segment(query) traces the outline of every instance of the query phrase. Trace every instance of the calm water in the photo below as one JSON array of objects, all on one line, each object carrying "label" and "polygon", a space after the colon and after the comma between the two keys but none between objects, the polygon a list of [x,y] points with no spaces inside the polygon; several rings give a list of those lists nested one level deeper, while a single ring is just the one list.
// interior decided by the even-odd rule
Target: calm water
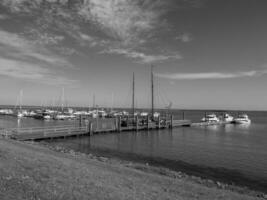
[{"label": "calm water", "polygon": [[[59,145],[79,151],[87,153],[98,150],[98,152],[113,153],[120,156],[126,155],[127,159],[135,158],[138,156],[158,160],[157,164],[161,164],[165,166],[177,166],[181,165],[185,168],[193,168],[196,166],[206,173],[212,173],[216,176],[228,176],[227,179],[240,180],[240,182],[249,182],[262,188],[267,188],[267,112],[247,112],[252,121],[252,125],[232,125],[232,124],[220,126],[194,127],[176,128],[172,130],[168,130],[135,132],[127,132],[112,134],[102,134],[91,137],[70,138],[65,140],[60,139],[52,142],[54,144]],[[35,126],[49,125],[61,123],[76,123],[74,122],[46,122],[30,119],[22,119],[19,123],[15,118],[9,117],[0,117],[0,127],[20,126],[37,125]],[[198,121],[203,115],[203,111],[187,111],[185,117],[194,121]],[[181,113],[176,113],[177,118],[182,117]]]}]

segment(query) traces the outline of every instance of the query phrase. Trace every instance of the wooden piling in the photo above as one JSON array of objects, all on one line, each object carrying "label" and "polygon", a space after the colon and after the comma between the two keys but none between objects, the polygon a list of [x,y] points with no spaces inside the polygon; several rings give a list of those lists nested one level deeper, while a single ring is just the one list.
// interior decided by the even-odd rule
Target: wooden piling
[{"label": "wooden piling", "polygon": [[158,129],[162,128],[161,127],[160,121],[161,119],[159,115],[158,120]]},{"label": "wooden piling", "polygon": [[147,115],[147,131],[149,128],[149,115]]},{"label": "wooden piling", "polygon": [[81,128],[82,124],[82,117],[83,116],[79,115],[79,125]]},{"label": "wooden piling", "polygon": [[138,130],[138,122],[139,124],[138,116],[136,116],[135,119],[135,128],[137,132]]},{"label": "wooden piling", "polygon": [[121,132],[121,117],[119,117],[118,120],[118,126],[117,124],[118,128],[118,132]]},{"label": "wooden piling", "polygon": [[173,128],[173,115],[171,115],[170,128]]},{"label": "wooden piling", "polygon": [[93,123],[91,122],[90,121],[88,125],[89,131],[89,135],[92,136],[93,134]]}]

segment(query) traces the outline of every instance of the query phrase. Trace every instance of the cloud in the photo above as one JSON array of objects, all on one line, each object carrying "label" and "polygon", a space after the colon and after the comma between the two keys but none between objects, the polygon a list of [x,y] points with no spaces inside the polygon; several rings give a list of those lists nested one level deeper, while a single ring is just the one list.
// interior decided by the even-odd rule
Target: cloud
[{"label": "cloud", "polygon": [[174,39],[179,40],[186,43],[187,42],[189,42],[193,40],[193,38],[191,34],[189,33],[183,33],[181,34]]},{"label": "cloud", "polygon": [[81,16],[90,21],[92,21],[96,24],[108,35],[114,38],[122,40],[126,44],[132,44],[137,41],[143,36],[142,34],[146,33],[151,30],[160,25],[159,17],[160,17],[162,13],[160,7],[165,4],[161,1],[143,0],[139,1],[119,0],[85,0],[79,12]]},{"label": "cloud", "polygon": [[21,13],[27,13],[29,14],[38,9],[40,9],[41,6],[45,6],[48,4],[57,4],[64,5],[68,4],[69,0],[1,0],[0,4],[1,4],[9,9],[11,12],[16,13],[20,12]]},{"label": "cloud", "polygon": [[0,15],[0,20],[4,20],[9,18],[7,15],[1,14]]},{"label": "cloud", "polygon": [[192,80],[211,79],[227,79],[236,78],[249,77],[253,77],[262,75],[267,74],[267,70],[255,71],[257,70],[251,71],[240,72],[230,73],[220,73],[216,72],[204,73],[183,73],[165,74],[156,74],[157,77],[169,79],[174,80]]},{"label": "cloud", "polygon": [[152,63],[165,61],[171,59],[181,59],[182,57],[182,56],[178,54],[172,55],[148,55],[144,53],[134,51],[127,49],[110,49],[103,52],[102,53],[114,54],[123,55],[129,58],[136,59],[138,62],[146,64],[148,63]]},{"label": "cloud", "polygon": [[57,49],[60,53],[61,54],[66,56],[75,55],[76,53],[76,55],[80,54],[77,50],[73,48],[63,47],[57,47]]},{"label": "cloud", "polygon": [[39,31],[39,30],[35,28],[36,29],[31,28],[23,33],[23,35],[30,39],[33,43],[43,45],[57,45],[65,39],[66,38],[62,35],[58,35],[46,32]]},{"label": "cloud", "polygon": [[3,58],[0,57],[0,75],[14,78],[16,79],[20,79],[26,81],[33,81],[49,85],[59,85],[57,84],[64,85],[70,85],[77,84],[77,80],[70,80],[55,74],[50,70],[46,68],[30,63],[12,60]]},{"label": "cloud", "polygon": [[[1,4],[5,6],[13,13],[21,13],[36,17],[33,24],[29,24],[26,28],[30,30],[24,36],[32,40],[43,45],[56,45],[62,41],[70,38],[83,48],[87,47],[91,48],[96,47],[100,52],[109,54],[114,53],[130,58],[142,63],[155,62],[162,62],[171,59],[181,59],[182,55],[176,54],[177,50],[172,50],[171,55],[161,55],[162,53],[155,50],[151,56],[141,52],[148,52],[153,49],[153,44],[159,45],[161,39],[158,33],[163,31],[170,30],[168,26],[168,22],[165,17],[170,9],[174,9],[174,0],[140,0],[136,1],[126,0],[79,0],[75,1],[65,0],[2,0]],[[188,5],[194,6],[197,0],[179,0],[176,4],[181,7]],[[188,42],[193,39],[188,33],[176,38],[184,42]],[[170,52],[166,46],[162,51],[166,51]]]},{"label": "cloud", "polygon": [[67,60],[54,54],[46,49],[41,47],[40,45],[38,46],[22,37],[21,37],[17,34],[8,32],[1,30],[0,31],[0,51],[2,51],[7,57],[11,57],[15,59],[27,60],[28,61],[30,60],[34,61],[43,62],[52,66],[62,66],[71,68],[72,66]]},{"label": "cloud", "polygon": [[71,63],[70,63],[63,57],[56,55],[52,52],[45,48],[41,45],[36,45],[36,43],[29,41],[17,34],[8,32],[6,31],[0,30],[0,75],[19,79],[29,81],[35,81],[35,82],[53,85],[55,84],[68,85],[73,84],[77,81],[67,79],[59,75],[64,70],[73,68]]}]

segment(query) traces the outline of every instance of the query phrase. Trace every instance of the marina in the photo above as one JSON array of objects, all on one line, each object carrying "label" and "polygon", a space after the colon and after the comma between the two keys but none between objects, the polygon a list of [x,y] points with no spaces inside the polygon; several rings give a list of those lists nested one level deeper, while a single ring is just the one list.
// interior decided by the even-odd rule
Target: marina
[{"label": "marina", "polygon": [[267,200],[267,94],[266,90],[267,80],[267,26],[267,0],[254,1],[208,0],[64,0],[0,0],[0,200],[46,200],[51,199],[78,200],[197,200]]},{"label": "marina", "polygon": [[[39,118],[34,115],[28,116],[23,118],[33,118],[34,120],[55,121],[66,121],[70,125],[42,127],[28,127],[18,128],[14,127],[8,128],[3,128],[0,130],[0,134],[4,137],[20,140],[41,140],[57,138],[62,138],[85,135],[93,136],[94,134],[110,132],[111,133],[115,133],[127,131],[135,131],[163,129],[169,129],[181,127],[212,126],[221,126],[228,124],[235,123],[234,118],[230,121],[226,121],[224,117],[229,114],[221,114],[220,119],[216,117],[215,114],[205,115],[206,117],[202,118],[201,121],[193,121],[188,119],[184,119],[184,112],[182,112],[182,119],[177,119],[177,116],[169,115],[160,115],[160,113],[153,117],[144,112],[137,113],[133,116],[129,115],[127,111],[107,113],[103,108],[100,116],[96,115],[96,111],[89,112],[83,111],[78,111],[74,112],[72,108],[72,112],[80,114],[73,115],[73,117],[66,117],[69,116],[65,114],[55,115],[60,117]],[[26,109],[23,113],[29,113]],[[54,111],[50,110],[50,113],[55,113]],[[92,113],[87,115],[83,113]],[[22,117],[18,117],[18,119],[22,119]],[[42,112],[47,114],[47,111]],[[33,113],[36,111],[30,111]]]},{"label": "marina", "polygon": [[[127,127],[121,125],[121,130],[114,130],[116,127],[116,118],[100,118],[90,119],[93,125],[91,136],[87,124],[85,117],[80,125],[79,118],[75,120],[40,120],[26,117],[17,119],[15,116],[0,115],[0,127],[4,130],[13,130],[14,139],[19,140],[31,140],[42,141],[49,144],[66,148],[85,153],[95,152],[100,155],[105,156],[113,155],[119,157],[133,159],[137,158],[155,162],[163,166],[178,170],[180,165],[179,161],[185,162],[193,166],[198,164],[203,167],[212,167],[218,173],[225,174],[227,169],[228,177],[238,175],[239,179],[251,184],[251,182],[261,188],[266,186],[267,177],[266,164],[266,148],[265,143],[266,137],[265,130],[267,122],[267,116],[266,112],[246,112],[250,117],[253,122],[252,124],[236,124],[220,122],[201,122],[202,117],[207,113],[215,113],[219,117],[219,111],[188,111],[171,110],[175,123],[183,122],[191,124],[181,124],[174,128],[164,127],[158,128],[155,121],[153,126],[150,122],[148,130],[146,125],[140,125],[138,132],[135,126],[129,124]],[[240,112],[228,111],[233,116],[238,116]],[[191,121],[183,121],[183,116]],[[225,170],[216,170],[221,167],[225,168]]]}]

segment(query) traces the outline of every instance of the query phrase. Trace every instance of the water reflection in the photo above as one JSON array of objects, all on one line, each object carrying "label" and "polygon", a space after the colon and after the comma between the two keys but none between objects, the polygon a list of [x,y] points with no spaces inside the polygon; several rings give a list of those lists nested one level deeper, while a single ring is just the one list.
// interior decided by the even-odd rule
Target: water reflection
[{"label": "water reflection", "polygon": [[235,130],[235,125],[233,124],[226,124],[223,126],[226,133],[230,133],[233,132],[234,128]]},{"label": "water reflection", "polygon": [[222,127],[219,125],[209,125],[211,126],[206,126],[206,129],[209,130],[213,131],[217,131]]},{"label": "water reflection", "polygon": [[21,118],[18,118],[17,121],[17,129],[20,129],[21,127]]},{"label": "water reflection", "polygon": [[249,129],[251,125],[249,124],[239,124],[235,126],[237,127],[237,128],[245,130]]}]

